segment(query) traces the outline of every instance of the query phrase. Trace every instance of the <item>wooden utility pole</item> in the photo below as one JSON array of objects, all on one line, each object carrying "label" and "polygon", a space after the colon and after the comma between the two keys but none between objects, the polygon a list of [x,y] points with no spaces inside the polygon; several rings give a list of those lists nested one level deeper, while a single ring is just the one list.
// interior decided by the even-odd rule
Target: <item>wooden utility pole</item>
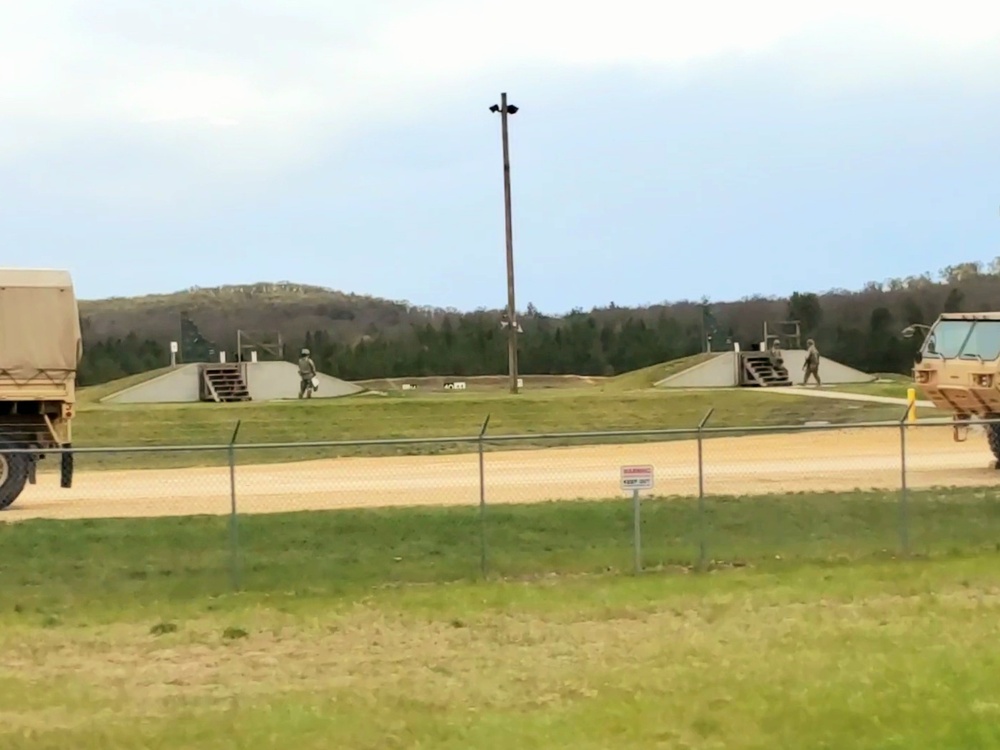
[{"label": "wooden utility pole", "polygon": [[501,119],[504,189],[507,289],[508,366],[510,381],[510,393],[518,394],[518,347],[517,343],[518,323],[516,316],[513,254],[511,194],[508,119],[508,114],[515,114],[518,110],[517,106],[507,104],[507,95],[504,91],[501,95],[501,102],[499,106],[495,105],[491,106],[491,111],[500,113]]}]

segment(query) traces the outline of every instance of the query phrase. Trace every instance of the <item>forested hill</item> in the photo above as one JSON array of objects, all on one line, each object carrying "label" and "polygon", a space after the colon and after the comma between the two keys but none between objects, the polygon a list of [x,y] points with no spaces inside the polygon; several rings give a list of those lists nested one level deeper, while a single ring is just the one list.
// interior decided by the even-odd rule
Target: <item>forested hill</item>
[{"label": "forested hill", "polygon": [[[346,379],[431,375],[499,374],[506,371],[506,340],[498,310],[459,311],[425,307],[286,282],[183,291],[169,295],[80,302],[86,352],[80,375],[82,384],[93,384],[168,364],[170,340],[181,341],[183,361],[217,357],[217,349],[235,353],[237,328],[266,343],[281,334],[289,360],[303,344],[309,345],[321,370]],[[764,321],[800,320],[804,335],[814,336],[824,355],[869,372],[909,372],[916,341],[902,338],[899,331],[910,323],[930,323],[942,311],[1000,309],[1000,261],[985,266],[974,261],[947,268],[935,276],[930,274],[869,284],[861,291],[798,292],[785,299],[751,297],[735,302],[685,301],[632,309],[610,305],[555,316],[542,314],[530,305],[520,313],[521,337],[520,368],[523,373],[610,375],[702,351],[709,335],[716,350],[733,340],[748,343],[761,339]]]}]

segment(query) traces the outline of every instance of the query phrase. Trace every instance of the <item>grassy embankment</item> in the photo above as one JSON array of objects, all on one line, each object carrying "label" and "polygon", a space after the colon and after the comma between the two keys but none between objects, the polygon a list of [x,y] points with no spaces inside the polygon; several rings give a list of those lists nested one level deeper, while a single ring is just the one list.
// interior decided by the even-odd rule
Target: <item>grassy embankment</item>
[{"label": "grassy embankment", "polygon": [[[663,570],[632,579],[628,502],[570,503],[488,509],[487,535],[490,570],[516,578],[479,582],[479,519],[474,509],[422,509],[307,513],[240,519],[242,594],[229,592],[230,535],[224,518],[63,522],[34,521],[0,527],[0,745],[11,750],[154,748],[381,748],[624,748],[991,747],[1000,741],[997,557],[1000,517],[994,496],[983,491],[913,492],[910,509],[912,551],[934,559],[892,561],[898,542],[898,499],[889,493],[710,500],[702,520],[692,500],[649,501],[644,509],[644,562]],[[695,560],[701,520],[715,570],[704,575],[685,572]]]},{"label": "grassy embankment", "polygon": [[[74,429],[76,447],[96,447],[226,444],[240,420],[239,443],[246,444],[312,441],[432,438],[476,435],[489,414],[489,434],[531,434],[581,431],[694,428],[709,409],[714,408],[711,426],[784,425],[816,420],[843,423],[899,419],[901,406],[782,395],[747,389],[704,390],[683,392],[650,390],[647,386],[682,366],[675,362],[609,379],[600,386],[542,389],[511,396],[502,390],[415,395],[411,393],[326,400],[220,405],[209,404],[110,406],[98,403],[99,398],[116,390],[111,384],[83,391]],[[428,453],[468,450],[470,446],[440,445],[272,450],[253,452],[253,462],[300,460],[338,455]],[[225,460],[224,454],[187,453],[78,456],[79,469],[133,466],[176,466],[216,464]],[[555,444],[536,440],[520,443],[521,447]]]}]

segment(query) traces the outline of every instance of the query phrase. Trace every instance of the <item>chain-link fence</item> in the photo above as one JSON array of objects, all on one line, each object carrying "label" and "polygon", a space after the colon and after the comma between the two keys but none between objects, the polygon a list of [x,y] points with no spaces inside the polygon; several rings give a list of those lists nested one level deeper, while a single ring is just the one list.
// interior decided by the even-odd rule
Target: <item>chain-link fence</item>
[{"label": "chain-link fence", "polygon": [[[149,576],[170,577],[177,589],[214,591],[292,586],[297,590],[393,583],[622,571],[691,570],[964,554],[1000,549],[999,477],[990,446],[994,423],[974,422],[965,441],[956,441],[952,424],[932,421],[774,427],[714,428],[707,417],[691,429],[492,436],[485,422],[479,434],[449,438],[244,445],[237,438],[224,445],[74,450],[76,472],[70,489],[60,487],[58,452],[39,462],[36,480],[0,516],[0,541],[9,556],[29,558],[50,544],[54,554],[76,556],[82,575],[117,575],[138,588]],[[58,527],[58,532],[25,531],[39,519],[88,519],[84,524]],[[0,482],[9,480],[14,450],[0,456]],[[623,467],[634,467],[632,485],[623,482]]]}]

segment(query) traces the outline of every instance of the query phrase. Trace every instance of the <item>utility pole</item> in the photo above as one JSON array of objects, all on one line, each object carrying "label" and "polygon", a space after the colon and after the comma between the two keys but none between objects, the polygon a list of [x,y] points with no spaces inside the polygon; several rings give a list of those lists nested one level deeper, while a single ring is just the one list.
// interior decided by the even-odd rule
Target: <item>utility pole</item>
[{"label": "utility pole", "polygon": [[509,149],[508,124],[508,115],[514,115],[518,110],[517,106],[507,104],[507,95],[504,91],[501,95],[501,102],[499,106],[495,104],[490,107],[491,112],[500,113],[501,120],[504,189],[507,283],[507,298],[508,357],[509,363],[510,391],[513,395],[518,393],[518,384],[517,342],[518,322],[516,318],[513,258],[512,221]]}]

